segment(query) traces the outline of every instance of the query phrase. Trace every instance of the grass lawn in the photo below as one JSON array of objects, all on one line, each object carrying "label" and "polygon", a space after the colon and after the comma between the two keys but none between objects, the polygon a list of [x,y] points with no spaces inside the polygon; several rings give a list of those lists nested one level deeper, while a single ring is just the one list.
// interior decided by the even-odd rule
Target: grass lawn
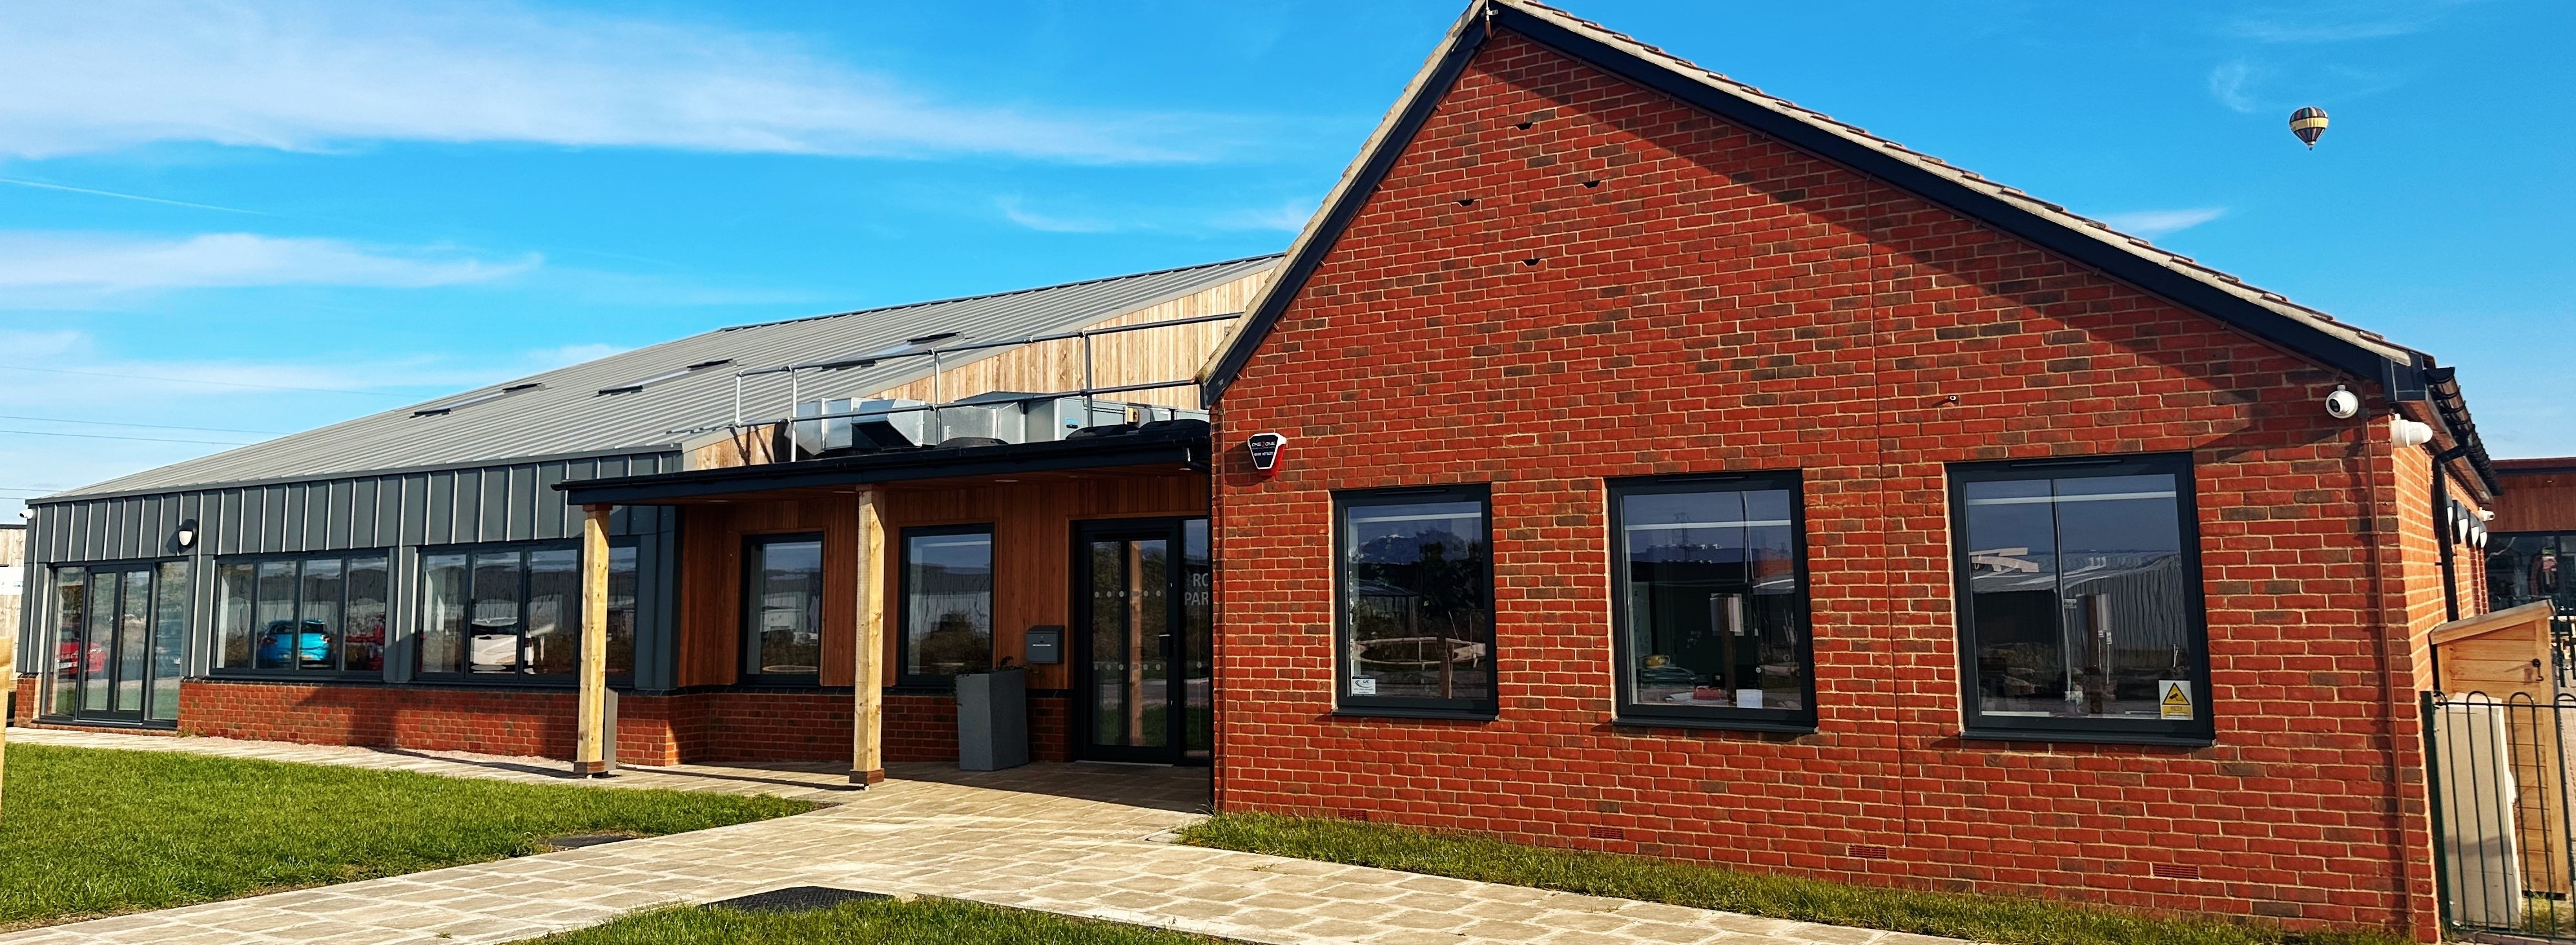
[{"label": "grass lawn", "polygon": [[10,745],[0,812],[0,929],[397,874],[537,852],[537,838],[575,833],[667,834],[800,813],[812,804],[766,797],[524,784],[355,769],[214,758],[179,753]]},{"label": "grass lawn", "polygon": [[2012,945],[2399,945],[2405,939],[2379,932],[2292,933],[2276,927],[2215,920],[2176,920],[2027,899],[1900,890],[1760,874],[1648,858],[1524,846],[1472,835],[1426,832],[1363,822],[1253,814],[1221,814],[1183,831],[1181,843],[1781,918],[1952,937]]},{"label": "grass lawn", "polygon": [[848,902],[828,909],[795,913],[752,912],[708,907],[662,909],[630,916],[606,925],[538,940],[545,945],[836,945],[1144,945],[1209,945],[1220,940],[1157,929],[951,900],[925,898],[910,902],[879,900]]}]

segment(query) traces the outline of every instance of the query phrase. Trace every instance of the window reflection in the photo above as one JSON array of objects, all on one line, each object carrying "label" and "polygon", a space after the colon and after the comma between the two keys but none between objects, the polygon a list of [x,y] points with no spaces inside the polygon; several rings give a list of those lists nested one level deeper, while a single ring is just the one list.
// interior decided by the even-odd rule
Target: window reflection
[{"label": "window reflection", "polygon": [[752,566],[746,591],[750,622],[746,672],[766,676],[818,676],[821,660],[822,545],[818,538],[799,537],[780,539],[756,539],[751,546]]},{"label": "window reflection", "polygon": [[1343,549],[1343,696],[1358,699],[1434,700],[1425,705],[1471,709],[1489,706],[1494,697],[1492,620],[1484,501],[1360,495],[1346,499],[1341,525]]},{"label": "window reflection", "polygon": [[907,530],[904,541],[904,675],[914,677],[946,677],[989,669],[992,660],[993,540],[989,529]]},{"label": "window reflection", "polygon": [[[1959,484],[1973,640],[1978,707],[1983,716],[2069,718],[2090,717],[2187,722],[2204,717],[2205,695],[2189,691],[2202,666],[2186,582],[2198,579],[2185,571],[2183,509],[2176,474],[2123,475],[2071,471],[2017,476],[2003,473]],[[2176,702],[2171,683],[2184,686]]]},{"label": "window reflection", "polygon": [[[579,671],[582,569],[579,549],[556,545],[480,548],[423,555],[423,622],[419,646],[419,672],[425,675],[498,680],[531,676],[570,677]],[[635,617],[636,553],[632,545],[612,545],[609,554],[608,675],[631,674]],[[353,622],[359,604],[352,593]]]},{"label": "window reflection", "polygon": [[293,672],[379,671],[382,666],[387,559],[380,555],[336,555],[219,563],[216,567],[216,650],[212,664],[218,669]]},{"label": "window reflection", "polygon": [[1764,482],[1735,487],[1637,486],[1619,495],[1620,546],[1629,704],[1647,715],[1677,710],[1718,709],[1794,713],[1807,709],[1806,600],[1799,573],[1794,512],[1796,493]]}]

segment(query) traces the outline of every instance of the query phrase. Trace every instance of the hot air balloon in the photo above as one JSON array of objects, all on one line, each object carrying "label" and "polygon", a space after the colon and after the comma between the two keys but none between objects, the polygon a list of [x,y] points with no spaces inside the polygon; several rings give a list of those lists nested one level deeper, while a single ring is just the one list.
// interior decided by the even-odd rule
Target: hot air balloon
[{"label": "hot air balloon", "polygon": [[2321,109],[2313,107],[2303,107],[2294,112],[2290,117],[2289,126],[2293,133],[2311,149],[2329,125],[2328,115]]}]

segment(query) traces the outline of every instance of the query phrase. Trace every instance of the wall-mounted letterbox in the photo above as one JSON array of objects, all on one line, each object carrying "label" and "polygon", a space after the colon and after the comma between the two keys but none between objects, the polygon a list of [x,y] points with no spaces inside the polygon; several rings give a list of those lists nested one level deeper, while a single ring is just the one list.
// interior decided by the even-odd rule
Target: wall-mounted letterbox
[{"label": "wall-mounted letterbox", "polygon": [[1032,626],[1025,634],[1024,662],[1029,665],[1050,665],[1062,663],[1064,627],[1056,625]]}]

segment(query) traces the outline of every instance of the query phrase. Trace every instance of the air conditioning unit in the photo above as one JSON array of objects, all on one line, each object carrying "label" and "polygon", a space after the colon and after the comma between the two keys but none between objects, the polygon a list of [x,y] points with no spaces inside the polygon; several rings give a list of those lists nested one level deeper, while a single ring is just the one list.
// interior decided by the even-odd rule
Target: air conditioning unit
[{"label": "air conditioning unit", "polygon": [[793,434],[797,446],[808,453],[853,449],[898,449],[927,444],[925,402],[907,399],[885,400],[861,400],[849,398],[824,398],[798,404],[794,416],[823,418],[795,421]]}]

